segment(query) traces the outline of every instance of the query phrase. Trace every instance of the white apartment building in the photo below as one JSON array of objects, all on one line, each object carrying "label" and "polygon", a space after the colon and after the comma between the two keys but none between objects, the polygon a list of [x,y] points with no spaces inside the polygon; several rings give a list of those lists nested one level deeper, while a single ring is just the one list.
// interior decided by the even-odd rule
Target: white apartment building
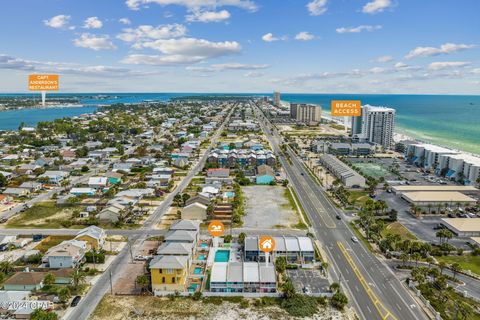
[{"label": "white apartment building", "polygon": [[424,168],[428,170],[436,170],[439,165],[439,157],[442,155],[451,155],[458,154],[458,152],[453,150],[430,144],[419,143],[417,144],[413,144],[407,145],[405,151],[405,155],[412,163]]},{"label": "white apartment building", "polygon": [[362,115],[358,117],[352,117],[352,137],[359,140],[377,144],[382,146],[388,149],[392,147],[395,122],[396,110],[391,108],[381,107],[368,105],[364,105],[362,108]]},{"label": "white apartment building", "polygon": [[439,166],[436,172],[438,174],[442,173],[441,171],[445,172],[445,177],[458,181],[463,180],[465,185],[475,185],[477,180],[480,176],[480,158],[471,155],[459,153],[457,154],[447,154],[439,156]]}]

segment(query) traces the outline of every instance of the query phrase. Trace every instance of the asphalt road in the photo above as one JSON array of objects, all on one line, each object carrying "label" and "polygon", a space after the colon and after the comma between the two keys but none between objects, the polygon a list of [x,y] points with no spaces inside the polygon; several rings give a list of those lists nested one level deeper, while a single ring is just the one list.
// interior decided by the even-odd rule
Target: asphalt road
[{"label": "asphalt road", "polygon": [[[350,240],[354,235],[344,221],[335,219],[336,215],[344,216],[343,212],[334,207],[325,195],[323,190],[313,179],[295,154],[290,149],[288,151],[292,164],[283,156],[280,149],[281,139],[279,135],[269,129],[270,125],[266,120],[261,120],[262,127],[275,151],[279,156],[279,160],[286,171],[287,177],[297,194],[304,209],[308,215],[313,227],[313,232],[322,244],[327,254],[331,276],[340,283],[349,296],[352,305],[362,319],[390,319],[407,320],[428,319],[423,311],[389,268],[380,261],[360,243],[354,243]],[[264,119],[257,108],[257,117]]]},{"label": "asphalt road", "polygon": [[88,292],[85,297],[81,299],[79,304],[66,314],[63,318],[67,320],[88,319],[106,292],[111,291],[111,285],[116,281],[126,265],[133,262],[131,257],[136,255],[136,252],[142,247],[143,243],[153,232],[152,228],[159,222],[161,218],[168,210],[176,194],[180,193],[187,187],[191,180],[203,167],[211,149],[216,143],[223,129],[235,107],[233,107],[223,124],[218,128],[211,140],[211,144],[202,157],[197,163],[189,172],[175,189],[166,197],[162,203],[149,217],[138,231],[140,232],[129,237],[129,244],[122,249],[110,266]]}]

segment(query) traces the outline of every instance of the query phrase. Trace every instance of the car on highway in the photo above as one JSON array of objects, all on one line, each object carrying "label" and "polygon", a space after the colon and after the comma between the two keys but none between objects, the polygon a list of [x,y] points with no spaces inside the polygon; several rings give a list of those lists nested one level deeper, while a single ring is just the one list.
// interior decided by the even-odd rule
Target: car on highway
[{"label": "car on highway", "polygon": [[337,220],[341,220],[341,216],[338,214],[337,213],[336,218]]},{"label": "car on highway", "polygon": [[358,243],[359,241],[357,237],[353,236],[351,239],[354,243]]},{"label": "car on highway", "polygon": [[304,174],[305,173],[301,172],[301,175],[304,176]]},{"label": "car on highway", "polygon": [[81,296],[75,296],[72,301],[70,306],[73,307],[77,306],[80,300],[81,300]]},{"label": "car on highway", "polygon": [[0,219],[0,224],[2,224],[8,221],[8,218],[4,218],[6,217]]}]

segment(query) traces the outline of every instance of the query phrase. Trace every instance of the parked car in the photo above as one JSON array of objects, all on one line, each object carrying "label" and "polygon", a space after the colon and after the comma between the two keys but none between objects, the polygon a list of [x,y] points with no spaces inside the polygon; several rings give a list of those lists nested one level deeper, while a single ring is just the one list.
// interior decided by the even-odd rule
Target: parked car
[{"label": "parked car", "polygon": [[354,243],[358,243],[359,241],[357,237],[353,236],[351,239]]},{"label": "parked car", "polygon": [[80,300],[81,300],[81,296],[75,296],[72,301],[70,306],[73,307],[77,306]]}]

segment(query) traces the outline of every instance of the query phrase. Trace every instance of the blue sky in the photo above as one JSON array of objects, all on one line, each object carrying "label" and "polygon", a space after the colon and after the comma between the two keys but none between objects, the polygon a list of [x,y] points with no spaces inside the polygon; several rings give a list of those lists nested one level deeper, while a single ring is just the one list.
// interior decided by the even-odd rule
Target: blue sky
[{"label": "blue sky", "polygon": [[70,0],[4,0],[0,17],[0,92],[26,92],[26,76],[31,73],[60,73],[62,92],[267,92],[271,91],[317,93],[403,93],[480,94],[480,1],[474,0],[146,0],[74,1]]}]

